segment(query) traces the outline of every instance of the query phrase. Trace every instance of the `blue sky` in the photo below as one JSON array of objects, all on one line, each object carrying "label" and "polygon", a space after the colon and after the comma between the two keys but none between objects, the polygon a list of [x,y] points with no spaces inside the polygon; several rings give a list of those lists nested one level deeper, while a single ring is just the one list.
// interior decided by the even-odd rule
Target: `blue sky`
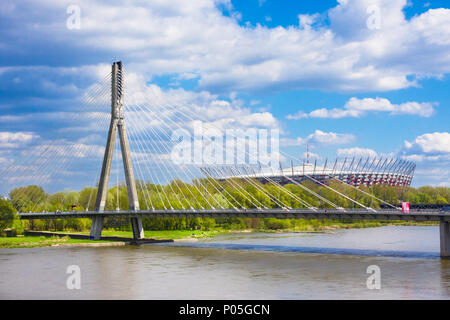
[{"label": "blue sky", "polygon": [[[150,101],[158,95],[169,99],[176,98],[210,111],[220,104],[223,112],[210,112],[208,120],[226,123],[231,127],[244,124],[260,128],[281,128],[281,149],[302,158],[308,144],[312,153],[321,159],[356,155],[401,157],[416,162],[417,169],[413,185],[450,185],[449,83],[450,61],[450,9],[447,1],[374,0],[306,1],[244,0],[154,1],[5,1],[0,3],[0,164],[4,169],[15,164],[38,146],[46,146],[54,139],[80,144],[95,154],[100,157],[106,129],[107,122],[101,105],[85,105],[87,92],[109,72],[111,61],[122,60],[125,64],[130,90],[148,92]],[[80,10],[79,28],[68,28],[73,11],[67,9],[73,4]],[[90,174],[69,180],[78,188]],[[87,172],[86,163],[76,160],[71,170],[82,168]],[[91,160],[92,172],[98,169]],[[80,111],[91,113],[85,118]]]}]

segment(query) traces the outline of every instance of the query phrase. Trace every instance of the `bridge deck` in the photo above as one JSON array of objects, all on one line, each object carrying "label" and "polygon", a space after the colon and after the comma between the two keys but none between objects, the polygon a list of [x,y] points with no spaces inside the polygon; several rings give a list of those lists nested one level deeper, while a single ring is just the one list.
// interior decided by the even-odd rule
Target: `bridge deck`
[{"label": "bridge deck", "polygon": [[375,211],[371,211],[363,209],[347,209],[343,210],[327,209],[317,209],[316,211],[309,209],[265,209],[261,210],[257,209],[238,210],[232,209],[218,210],[208,209],[184,210],[151,210],[129,211],[106,211],[102,212],[90,211],[25,213],[17,213],[23,219],[50,219],[73,218],[85,218],[118,216],[127,217],[199,217],[222,218],[229,217],[264,218],[299,219],[357,219],[380,220],[399,220],[422,221],[450,221],[450,212],[446,212],[441,210],[413,210],[408,213],[403,213],[399,210],[395,210],[383,209]]}]

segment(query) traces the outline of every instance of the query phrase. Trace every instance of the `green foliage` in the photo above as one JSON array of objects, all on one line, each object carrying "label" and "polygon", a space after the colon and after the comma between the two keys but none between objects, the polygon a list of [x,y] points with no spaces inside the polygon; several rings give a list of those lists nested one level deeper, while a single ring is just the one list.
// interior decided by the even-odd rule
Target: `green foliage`
[{"label": "green foliage", "polygon": [[6,200],[0,199],[0,233],[5,229],[11,227],[13,224],[14,219],[15,215],[15,211],[13,207],[10,202]]},{"label": "green foliage", "polygon": [[282,229],[287,229],[291,227],[291,225],[290,220],[286,219],[281,219],[268,218],[265,222],[265,227],[266,225],[267,229],[275,230]]},{"label": "green foliage", "polygon": [[[177,179],[166,185],[157,185],[143,181],[136,181],[139,202],[141,209],[196,209],[213,207],[218,209],[238,207],[252,208],[259,207],[276,208],[280,207],[305,208],[304,202],[319,208],[332,208],[329,204],[317,198],[301,186],[292,184],[285,185],[286,190],[281,190],[278,186],[271,184],[262,184],[256,180],[252,183],[237,179],[226,181],[220,181],[209,179],[198,179],[189,184]],[[5,207],[1,213],[6,212],[7,227],[12,225],[20,233],[23,228],[34,230],[75,231],[89,230],[91,223],[90,219],[58,219],[19,221],[9,220],[8,215],[11,209],[23,212],[32,211],[47,211],[94,210],[97,188],[86,187],[80,191],[62,191],[51,194],[46,193],[42,187],[33,185],[14,189],[10,193],[11,200],[0,202],[0,208]],[[336,181],[330,181],[330,187],[346,195],[346,198],[327,188],[306,180],[301,184],[341,207],[353,208],[358,206],[351,199],[370,207],[379,208],[381,202],[375,199],[371,195],[395,205],[400,205],[401,201],[408,201],[412,204],[435,203],[450,203],[450,188],[425,186],[418,188],[399,187],[375,185],[370,187],[360,185],[361,193],[354,188]],[[324,220],[231,218],[143,218],[144,230],[154,231],[161,230],[190,230],[205,231],[218,228],[234,230],[256,229],[265,230],[291,229],[312,231],[332,226],[337,223]],[[127,210],[129,205],[127,189],[125,183],[108,190],[105,210]],[[126,232],[132,231],[128,218],[110,217],[105,220],[105,228]]]}]

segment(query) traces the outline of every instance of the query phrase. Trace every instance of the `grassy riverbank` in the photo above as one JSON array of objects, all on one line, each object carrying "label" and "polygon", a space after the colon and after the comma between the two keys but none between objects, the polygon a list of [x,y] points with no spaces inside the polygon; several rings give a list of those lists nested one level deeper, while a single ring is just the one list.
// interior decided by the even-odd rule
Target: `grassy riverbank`
[{"label": "grassy riverbank", "polygon": [[[58,237],[54,236],[50,237],[38,236],[18,236],[16,237],[0,237],[0,248],[23,248],[44,247],[57,246],[63,244],[81,244],[92,243],[92,240],[84,239],[71,239],[68,237]],[[98,243],[108,243],[111,241],[98,241]]]},{"label": "grassy riverbank", "polygon": [[[214,237],[221,234],[231,233],[252,232],[282,233],[291,232],[328,232],[333,230],[344,229],[372,228],[390,225],[405,226],[426,226],[437,225],[437,223],[429,222],[387,221],[370,221],[348,222],[325,220],[310,220],[302,224],[300,220],[293,226],[286,228],[264,229],[251,228],[245,229],[225,229],[219,228],[212,230],[169,230],[153,231],[149,230],[145,231],[145,238],[159,240],[181,240],[190,241],[194,240]],[[0,248],[21,248],[44,247],[68,245],[75,246],[86,246],[90,244],[117,245],[118,241],[114,242],[108,241],[96,241],[85,239],[72,239],[68,237],[63,237],[51,236],[47,237],[43,236],[18,236],[16,237],[0,237]],[[126,231],[106,230],[102,232],[102,236],[109,237],[113,237],[132,238],[132,231]],[[76,233],[80,234],[89,235],[89,231]]]},{"label": "grassy riverbank", "polygon": [[[87,239],[72,239],[67,236],[63,237],[53,236],[24,236],[20,235],[16,237],[0,237],[0,248],[26,248],[41,247],[62,246],[66,245],[77,246],[75,245],[85,246],[89,244],[111,244],[111,247],[121,241],[95,241]],[[196,230],[174,230],[172,231],[145,231],[145,238],[159,240],[188,240],[211,237],[227,232],[223,230],[202,231]],[[122,231],[114,231],[109,230],[102,232],[102,236],[115,237],[132,238],[132,232]],[[81,232],[78,234],[88,235],[90,232]]]},{"label": "grassy riverbank", "polygon": [[[154,231],[150,231],[144,230],[144,237],[149,239],[164,240],[196,239],[212,237],[226,232],[228,231],[223,230],[211,230],[207,231],[195,230],[168,230]],[[122,231],[106,230],[102,232],[102,236],[114,237],[113,236],[128,238],[134,237],[131,231]],[[80,234],[88,235],[90,232],[81,232]]]}]

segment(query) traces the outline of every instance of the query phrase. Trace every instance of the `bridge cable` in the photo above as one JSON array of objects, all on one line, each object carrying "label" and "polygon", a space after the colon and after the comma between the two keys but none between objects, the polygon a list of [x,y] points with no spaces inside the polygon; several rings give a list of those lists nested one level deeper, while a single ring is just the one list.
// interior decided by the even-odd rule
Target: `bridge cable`
[{"label": "bridge cable", "polygon": [[[57,170],[66,169],[73,161],[75,157],[67,157],[67,152],[72,151],[76,155],[81,153],[85,145],[75,142],[68,142],[70,143],[63,146],[57,146],[53,149],[57,155],[53,157],[49,156],[39,166],[35,168],[34,172],[42,172],[39,174],[31,176],[34,179],[41,177],[40,181],[42,182],[42,177],[46,178],[52,176],[53,172]],[[91,147],[88,147],[88,155],[94,147],[98,147],[95,145],[91,145]],[[24,197],[17,199],[13,201],[13,205],[20,200]],[[31,194],[27,195],[28,197],[33,196],[37,190],[36,190]],[[44,158],[41,156],[33,162],[35,163],[38,159],[42,160]],[[25,195],[25,190],[23,190],[22,194]],[[55,162],[57,164],[51,167]],[[46,148],[47,151],[50,148]]]},{"label": "bridge cable", "polygon": [[[266,196],[270,198],[271,194],[270,196],[265,190],[261,189],[261,187],[260,187],[256,185],[255,185],[254,181],[252,181],[248,179],[246,179],[250,184],[254,186],[259,190]],[[286,206],[283,202],[281,206],[282,207],[286,207]],[[215,141],[213,142],[217,144],[217,141]],[[146,108],[147,110],[149,109],[147,108]],[[162,107],[164,108],[163,105]],[[168,119],[170,119],[169,117]],[[276,200],[275,201],[276,203]]]},{"label": "bridge cable", "polygon": [[[158,174],[155,173],[155,179],[157,183],[156,187],[157,193],[159,196],[163,206],[166,211],[168,209],[167,208],[164,201],[161,196],[161,192],[164,195],[171,210],[175,210],[174,209],[171,202],[164,189],[164,187],[161,183]],[[134,126],[130,126],[128,131],[134,138],[137,143],[136,145],[143,155],[147,158],[147,153],[145,152],[140,140],[140,138],[136,138],[138,136],[133,132],[135,131],[133,127]],[[150,173],[152,172],[149,168],[146,161],[144,163],[146,167],[153,179],[153,175]],[[158,185],[161,190],[159,193],[158,189]],[[159,169],[160,167],[158,163],[157,163],[156,163]]]},{"label": "bridge cable", "polygon": [[[72,156],[79,153],[83,147],[79,145],[80,146],[75,146],[75,143],[72,143],[63,147],[61,150],[57,152],[61,154],[57,157],[52,157],[54,158],[49,157],[49,163],[54,163],[60,164],[50,169],[47,164],[47,168],[40,167],[39,171],[46,172],[50,172],[49,177],[51,177],[54,171],[59,172],[59,170],[66,170],[73,162],[76,157]],[[90,145],[85,153],[85,154],[89,155],[93,150],[97,148],[97,145]],[[44,193],[38,200],[34,205],[32,211],[46,195],[45,191]],[[25,195],[31,198],[34,196],[37,191],[36,189],[31,195]],[[69,150],[71,156],[68,156]],[[66,159],[68,161],[62,161]]]},{"label": "bridge cable", "polygon": [[[194,119],[189,116],[188,116],[186,112],[181,111],[178,109],[179,112],[184,114],[187,118],[189,118],[193,121],[195,121],[195,119]],[[245,150],[245,151],[248,155],[249,154],[250,157],[251,155]],[[280,185],[279,186],[279,187],[280,188],[285,188]],[[166,108],[164,108],[167,110],[170,110]],[[163,108],[165,107],[161,105]],[[312,208],[311,206],[310,208]]]},{"label": "bridge cable", "polygon": [[[211,194],[207,189],[205,189],[206,191],[209,195],[218,205],[220,207],[223,209],[225,209]],[[166,145],[162,142],[162,139],[160,139],[160,140],[166,151],[170,153],[170,151]],[[185,167],[192,175],[192,172],[189,166],[183,165],[184,169]],[[151,128],[150,128],[155,135],[158,135],[159,138],[161,138],[157,132]],[[170,138],[166,132],[161,130],[168,139],[170,139]],[[158,120],[162,120],[156,114],[152,113],[154,117],[160,119]],[[201,195],[201,192],[195,184],[193,184],[194,186]],[[205,199],[212,208],[215,209],[214,206],[211,205],[207,199],[206,197]],[[138,106],[143,112],[144,116],[145,115],[145,111],[139,106]],[[185,171],[182,171],[186,176],[187,177],[189,178],[186,173]],[[166,123],[165,121],[161,121],[162,123]]]},{"label": "bridge cable", "polygon": [[[260,202],[253,197],[253,195],[249,194],[244,188],[243,190],[253,198],[260,204],[255,206],[259,209],[260,209],[260,206],[265,207],[267,210],[267,207],[263,206]],[[256,204],[251,201],[250,202],[253,204]],[[241,188],[243,187],[238,186]],[[233,182],[230,183],[233,184]],[[237,186],[235,185],[234,185],[235,187]],[[148,110],[147,107],[146,109]],[[246,198],[248,199],[247,196]]]},{"label": "bridge cable", "polygon": [[[206,192],[216,201],[216,203],[223,209],[224,209],[220,203],[214,198],[214,196],[209,193],[209,191]],[[191,169],[186,165],[181,165],[185,168],[192,174],[193,174]],[[225,200],[237,210],[238,209],[234,207],[231,202],[230,203],[226,197],[224,197]],[[164,131],[163,131],[165,136],[169,139],[171,139],[170,138],[166,132]],[[222,193],[213,185],[215,184],[212,184],[215,189],[220,193]],[[167,126],[168,126],[165,121],[161,121]],[[140,107],[139,107],[144,113],[145,115],[145,111]],[[180,128],[181,128],[178,124],[174,123]],[[156,117],[157,117],[153,112],[152,114]],[[167,145],[165,148],[168,151]],[[185,172],[183,171],[188,178],[189,178]],[[198,191],[200,192],[199,189]],[[194,185],[195,187],[195,184]]]},{"label": "bridge cable", "polygon": [[[165,174],[163,170],[162,170],[160,166],[159,168],[161,172],[168,181],[168,185],[174,195],[177,199],[182,209],[186,209],[184,205],[182,203],[177,193],[174,189],[171,182],[170,176],[170,172],[165,162],[163,160],[162,163],[168,175]],[[148,153],[144,151],[146,146],[150,152],[150,149],[146,143],[144,135],[146,135],[148,139],[149,138],[144,130],[141,125],[139,129],[140,130],[144,133],[139,137],[142,137],[142,142],[143,142],[145,146],[143,146],[144,150],[143,153]],[[189,201],[188,201],[186,197],[182,198],[193,211],[194,209]],[[180,189],[177,183],[176,185],[183,196],[183,194]],[[158,154],[155,147],[153,149],[155,152],[155,154]],[[137,124],[138,122],[139,121],[135,121],[132,123]]]},{"label": "bridge cable", "polygon": [[[172,180],[173,182],[177,187],[184,199],[188,204],[193,211],[194,209],[192,205],[187,199],[188,198],[186,195],[179,186],[178,179],[174,179],[172,175]],[[162,139],[156,131],[155,132],[151,126],[150,125],[150,129],[154,135],[157,135],[158,142],[162,145],[164,146],[163,140]],[[185,185],[187,190],[188,190],[199,205],[203,210],[204,208],[202,205],[194,195],[188,186]],[[164,154],[161,149],[160,149],[158,144],[155,144],[156,148],[153,148],[156,154]],[[145,136],[149,139],[151,139],[150,135],[146,132],[144,128],[141,130],[143,131]],[[168,173],[170,172],[165,162],[163,160],[163,163]],[[139,113],[136,107],[133,111],[137,114]],[[209,200],[205,199],[208,204],[214,209],[216,209],[207,201]],[[169,179],[170,187],[172,182]],[[200,189],[199,191],[197,187],[197,189],[201,195]]]},{"label": "bridge cable", "polygon": [[[16,168],[16,172],[21,167],[17,168],[17,167],[20,163],[24,163],[28,160],[30,160],[33,155],[31,152],[27,157],[21,157],[20,160],[22,160],[18,163],[13,163],[5,169],[1,175],[0,176],[4,177],[13,172],[10,172]],[[41,156],[46,153],[49,148],[58,140],[54,139],[53,139],[47,147],[47,148],[41,151],[40,156]],[[101,90],[103,95],[107,89],[108,88],[104,87]],[[39,158],[39,155],[38,157],[33,158],[36,162]],[[90,104],[93,100],[93,99],[89,101]]]},{"label": "bridge cable", "polygon": [[[158,132],[151,127],[150,128],[150,129],[154,135],[157,135],[160,140],[161,144],[169,155],[170,151],[167,145],[163,141],[162,137],[157,133]],[[213,197],[209,191],[205,188],[205,190],[208,194],[217,204],[221,209],[225,208]],[[184,168],[192,174],[192,171],[189,167],[190,166],[182,165],[183,169]],[[205,196],[205,200],[212,209],[215,209],[213,205],[209,202],[207,198]],[[186,171],[182,170],[181,170],[188,179],[192,179],[194,176],[193,174],[192,178],[187,175]],[[193,180],[193,185],[199,193],[200,194],[202,193],[196,185],[194,181]],[[194,198],[198,202],[197,198],[193,195],[189,187],[185,184],[186,187]],[[170,138],[167,133],[166,131],[161,130],[161,131],[170,141]],[[142,110],[144,115],[148,117],[142,107],[138,106],[136,106]],[[158,120],[162,120],[154,113],[152,113],[154,117],[158,119]],[[160,122],[165,124],[165,120]],[[138,112],[137,108],[136,110],[136,114]],[[183,180],[182,183],[184,183]]]}]

